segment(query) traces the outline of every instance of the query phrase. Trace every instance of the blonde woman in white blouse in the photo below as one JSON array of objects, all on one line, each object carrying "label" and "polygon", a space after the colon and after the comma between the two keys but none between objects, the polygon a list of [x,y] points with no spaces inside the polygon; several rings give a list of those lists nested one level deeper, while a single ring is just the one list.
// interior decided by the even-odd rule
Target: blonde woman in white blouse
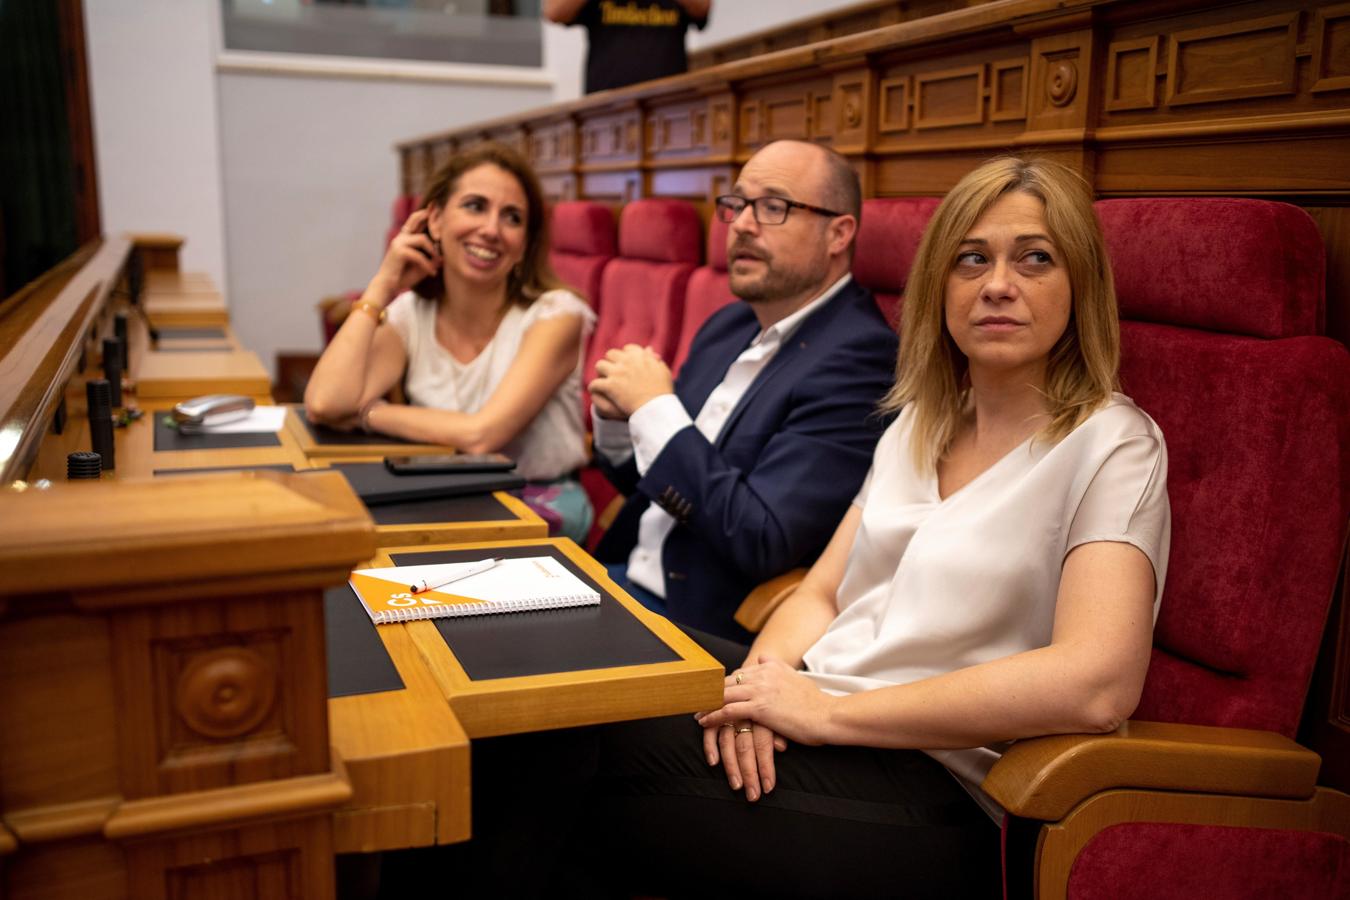
[{"label": "blonde woman in white blouse", "polygon": [[[595,316],[585,302],[563,286],[549,267],[547,217],[537,177],[516,153],[496,144],[454,157],[427,187],[423,208],[413,213],[390,245],[380,267],[318,363],[304,394],[309,419],[343,429],[361,428],[416,442],[445,444],[466,452],[502,451],[516,460],[518,471],[532,483],[524,497],[560,532],[582,541],[589,529],[591,511],[584,492],[572,476],[586,459],[580,401],[582,350]],[[410,404],[387,403],[385,397],[402,378]]]},{"label": "blonde woman in white blouse", "polygon": [[1001,158],[970,172],[944,199],[925,234],[906,293],[896,385],[886,404],[900,413],[877,447],[871,473],[823,555],[749,648],[695,635],[728,666],[723,707],[698,716],[702,729],[679,717],[607,729],[602,739],[597,801],[607,828],[624,846],[607,846],[606,858],[636,860],[624,886],[649,893],[700,889],[736,896],[997,896],[1001,810],[978,786],[1008,741],[1050,733],[1111,731],[1132,713],[1141,693],[1166,569],[1169,537],[1165,444],[1156,423],[1116,390],[1119,337],[1111,273],[1086,185],[1071,171],[1049,162]]}]

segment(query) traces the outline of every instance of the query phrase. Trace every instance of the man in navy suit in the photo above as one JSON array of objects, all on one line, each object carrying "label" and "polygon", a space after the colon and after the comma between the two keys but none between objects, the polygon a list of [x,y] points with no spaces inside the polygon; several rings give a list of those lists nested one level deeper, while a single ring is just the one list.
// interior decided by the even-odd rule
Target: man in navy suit
[{"label": "man in navy suit", "polygon": [[875,407],[892,382],[898,338],[881,316],[869,291],[852,282],[849,271],[862,206],[857,174],[839,154],[815,144],[784,140],[766,146],[746,163],[730,195],[717,198],[717,214],[727,223],[730,290],[741,300],[715,312],[698,332],[677,382],[656,353],[633,344],[607,351],[589,388],[593,399],[597,461],[628,499],[596,551],[618,582],[648,606],[683,624],[741,641],[748,637],[732,616],[748,592],[764,580],[813,561],[823,549],[867,473],[874,447],[886,424]]}]

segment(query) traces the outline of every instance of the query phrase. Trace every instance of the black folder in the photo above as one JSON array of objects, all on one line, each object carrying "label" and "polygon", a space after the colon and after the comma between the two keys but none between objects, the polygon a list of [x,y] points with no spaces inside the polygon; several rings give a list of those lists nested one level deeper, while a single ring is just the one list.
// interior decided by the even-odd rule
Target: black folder
[{"label": "black folder", "polygon": [[342,473],[360,498],[368,507],[424,499],[451,497],[518,489],[525,484],[525,479],[514,471],[403,475],[394,475],[381,462],[333,464],[332,468]]}]

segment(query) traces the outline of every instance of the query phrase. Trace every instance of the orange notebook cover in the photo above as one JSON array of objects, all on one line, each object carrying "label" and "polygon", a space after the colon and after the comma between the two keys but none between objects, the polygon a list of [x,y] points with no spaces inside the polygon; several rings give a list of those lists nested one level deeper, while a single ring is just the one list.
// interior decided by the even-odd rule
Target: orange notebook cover
[{"label": "orange notebook cover", "polygon": [[418,594],[414,587],[424,583],[436,585],[478,564],[465,563],[377,568],[352,571],[349,583],[373,621],[378,624],[433,618],[535,610],[600,604],[600,595],[551,556],[500,560],[493,568]]}]

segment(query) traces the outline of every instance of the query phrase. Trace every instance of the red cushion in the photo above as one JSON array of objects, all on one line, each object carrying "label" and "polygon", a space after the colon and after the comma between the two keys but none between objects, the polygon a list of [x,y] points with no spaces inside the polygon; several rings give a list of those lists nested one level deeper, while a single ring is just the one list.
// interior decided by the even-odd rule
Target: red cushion
[{"label": "red cushion", "polygon": [[677,375],[688,355],[689,349],[696,334],[708,317],[721,308],[736,300],[729,287],[729,275],[710,266],[704,266],[695,270],[689,280],[683,317],[677,348],[674,355],[672,370]]},{"label": "red cushion", "polygon": [[557,276],[598,311],[600,307],[600,292],[602,272],[612,257],[584,256],[552,251],[550,255],[550,261]]},{"label": "red cushion", "polygon": [[665,199],[643,199],[628,203],[622,210],[619,229],[619,255],[626,258],[669,263],[687,263],[692,267],[700,263],[702,232],[701,222],[693,206],[685,201]]},{"label": "red cushion", "polygon": [[728,226],[714,216],[710,223],[707,247],[708,264],[695,270],[689,281],[678,343],[673,359],[672,371],[677,375],[687,356],[689,347],[698,330],[712,313],[736,299],[730,291],[727,270],[727,248]]},{"label": "red cushion", "polygon": [[613,257],[617,248],[613,211],[607,205],[589,201],[563,201],[553,205],[551,212],[551,230],[552,252],[586,256]]},{"label": "red cushion", "polygon": [[399,232],[409,216],[420,206],[420,200],[417,196],[404,194],[397,196],[391,205],[390,226],[386,233],[385,246],[387,246]]},{"label": "red cushion", "polygon": [[1322,240],[1314,222],[1305,211],[1289,204],[1250,199],[1144,198],[1099,201],[1096,206],[1110,254],[1122,318],[1270,338],[1323,332],[1325,317],[1325,254]]},{"label": "red cushion", "polygon": [[607,205],[588,201],[565,201],[554,205],[551,210],[551,238],[550,261],[556,274],[596,309],[600,309],[600,293],[601,275],[605,266],[615,254],[617,241],[613,213]]},{"label": "red cushion", "polygon": [[1241,898],[1329,898],[1350,896],[1350,845],[1341,835],[1319,832],[1146,822],[1110,826],[1093,837],[1073,861],[1066,895],[1073,900],[1111,900],[1125,896],[1145,896],[1159,900],[1237,900]]},{"label": "red cushion", "polygon": [[729,226],[714,215],[709,223],[706,255],[707,265],[717,271],[725,273],[728,269],[727,250],[727,245]]},{"label": "red cushion", "polygon": [[1143,323],[1123,322],[1121,387],[1159,423],[1167,441],[1173,527],[1168,577],[1156,630],[1153,660],[1136,718],[1263,729],[1294,735],[1325,620],[1350,505],[1350,355],[1340,343],[1319,336],[1267,341]]},{"label": "red cushion", "polygon": [[880,198],[865,200],[852,269],[855,280],[872,291],[883,314],[893,325],[898,323],[899,306],[921,237],[932,214],[940,202],[940,198]]}]

